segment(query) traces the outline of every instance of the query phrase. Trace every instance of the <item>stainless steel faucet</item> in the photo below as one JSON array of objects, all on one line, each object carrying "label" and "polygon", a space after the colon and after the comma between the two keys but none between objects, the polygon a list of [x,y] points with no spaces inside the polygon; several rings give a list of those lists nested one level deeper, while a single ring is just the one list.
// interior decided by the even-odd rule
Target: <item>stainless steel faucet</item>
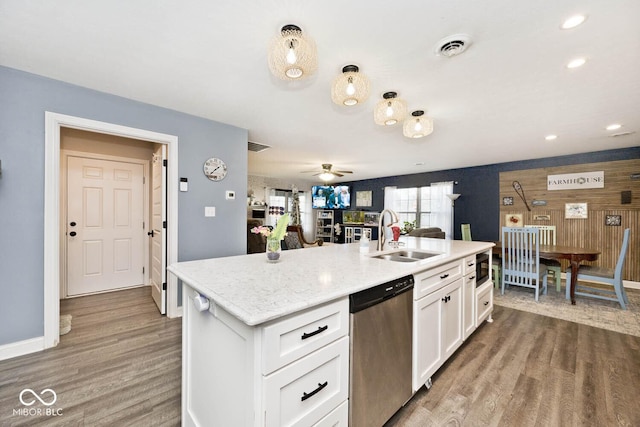
[{"label": "stainless steel faucet", "polygon": [[385,234],[385,230],[383,228],[384,217],[385,213],[389,213],[391,216],[391,220],[393,224],[399,222],[397,214],[392,210],[388,209],[384,209],[380,215],[378,233],[378,242],[377,251],[381,251],[383,247],[386,240]]}]

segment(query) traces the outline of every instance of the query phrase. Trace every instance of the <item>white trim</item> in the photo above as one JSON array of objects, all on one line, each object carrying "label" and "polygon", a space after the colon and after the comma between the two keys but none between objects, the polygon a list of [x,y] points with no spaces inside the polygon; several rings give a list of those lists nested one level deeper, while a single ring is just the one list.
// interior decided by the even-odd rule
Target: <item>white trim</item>
[{"label": "white trim", "polygon": [[[54,347],[59,341],[60,254],[59,230],[60,218],[59,202],[60,196],[60,128],[65,127],[165,144],[168,148],[167,213],[167,266],[177,261],[178,233],[178,140],[176,136],[55,113],[46,111],[45,116],[44,218],[44,348]],[[177,279],[172,275],[168,275],[167,282],[168,291],[167,316],[174,317],[180,315],[182,310],[177,307]]]},{"label": "white trim", "polygon": [[41,351],[45,349],[44,342],[44,337],[39,337],[21,341],[12,343],[0,346],[0,361],[36,352]]}]

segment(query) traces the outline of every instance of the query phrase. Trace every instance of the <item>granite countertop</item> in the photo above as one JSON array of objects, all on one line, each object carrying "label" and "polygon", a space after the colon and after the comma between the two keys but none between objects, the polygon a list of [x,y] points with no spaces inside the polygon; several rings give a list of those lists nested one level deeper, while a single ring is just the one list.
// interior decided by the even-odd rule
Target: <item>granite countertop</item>
[{"label": "granite countertop", "polygon": [[248,325],[258,325],[271,320],[340,298],[370,287],[390,281],[403,276],[427,270],[447,262],[490,249],[494,243],[407,237],[401,237],[405,248],[422,250],[441,254],[427,259],[411,263],[403,263],[373,258],[371,255],[394,251],[390,249],[376,253],[377,240],[370,242],[369,253],[360,253],[358,244],[332,244],[295,250],[283,251],[279,263],[269,263],[263,253],[200,260],[175,263],[168,267],[169,271],[191,287]]}]

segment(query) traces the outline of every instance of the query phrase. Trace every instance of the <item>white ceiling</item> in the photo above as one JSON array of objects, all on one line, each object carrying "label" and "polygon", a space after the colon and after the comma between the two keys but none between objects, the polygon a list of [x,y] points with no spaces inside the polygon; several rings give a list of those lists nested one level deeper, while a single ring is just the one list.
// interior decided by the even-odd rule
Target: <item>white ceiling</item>
[{"label": "white ceiling", "polygon": [[[527,1],[501,0],[409,0],[392,2],[376,0],[271,0],[259,1],[237,0],[1,0],[0,5],[0,64],[67,82],[249,129],[249,140],[272,146],[270,150],[249,154],[249,174],[279,178],[312,178],[303,172],[331,162],[335,169],[354,170],[353,180],[605,150],[640,145],[640,0]],[[267,45],[284,24],[296,24],[318,44],[319,70],[307,81],[288,83],[272,77],[267,66]],[[382,93],[393,89],[408,102],[409,110],[424,109],[436,122],[432,135],[413,141],[402,136],[401,126],[387,128],[374,125],[372,110]],[[372,95],[365,104],[349,108],[332,104],[329,85],[346,64],[356,64],[371,81]],[[434,49],[441,38],[458,33],[468,34],[473,42],[464,54],[451,58],[435,56]],[[560,30],[561,21],[577,12],[589,15],[584,25],[571,30]],[[565,63],[577,56],[588,58],[585,67],[569,70]],[[624,125],[619,131],[605,131],[605,126],[616,121]],[[558,134],[557,141],[544,141],[547,134]],[[619,132],[634,132],[629,136],[609,137]]]}]

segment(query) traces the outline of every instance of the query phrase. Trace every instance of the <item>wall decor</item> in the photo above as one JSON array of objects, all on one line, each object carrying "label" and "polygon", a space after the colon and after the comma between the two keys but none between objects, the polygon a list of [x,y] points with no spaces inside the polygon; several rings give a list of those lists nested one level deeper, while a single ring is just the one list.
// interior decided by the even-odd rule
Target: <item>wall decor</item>
[{"label": "wall decor", "polygon": [[356,206],[361,207],[371,207],[372,205],[372,191],[356,191]]},{"label": "wall decor", "polygon": [[593,172],[586,172],[566,174],[556,175],[547,175],[547,190],[560,190],[579,189],[600,188],[604,188],[604,171],[597,171]]},{"label": "wall decor", "polygon": [[512,206],[514,202],[513,197],[503,197],[502,202],[503,205],[506,206]]},{"label": "wall decor", "polygon": [[520,197],[524,203],[528,211],[532,211],[528,204],[526,200],[526,197],[523,189],[519,181],[513,181],[512,185],[516,192]]},{"label": "wall decor", "polygon": [[547,205],[547,201],[545,200],[538,200],[534,199],[533,201],[532,199],[532,206],[545,206]]},{"label": "wall decor", "polygon": [[547,221],[551,220],[551,216],[549,215],[534,215],[534,220],[539,221]]},{"label": "wall decor", "polygon": [[605,220],[605,225],[608,226],[621,226],[621,215],[606,215]]},{"label": "wall decor", "polygon": [[511,227],[522,227],[523,225],[523,215],[521,214],[508,214],[506,215],[505,216],[505,222],[506,226]]},{"label": "wall decor", "polygon": [[588,219],[587,203],[565,203],[565,219]]}]

